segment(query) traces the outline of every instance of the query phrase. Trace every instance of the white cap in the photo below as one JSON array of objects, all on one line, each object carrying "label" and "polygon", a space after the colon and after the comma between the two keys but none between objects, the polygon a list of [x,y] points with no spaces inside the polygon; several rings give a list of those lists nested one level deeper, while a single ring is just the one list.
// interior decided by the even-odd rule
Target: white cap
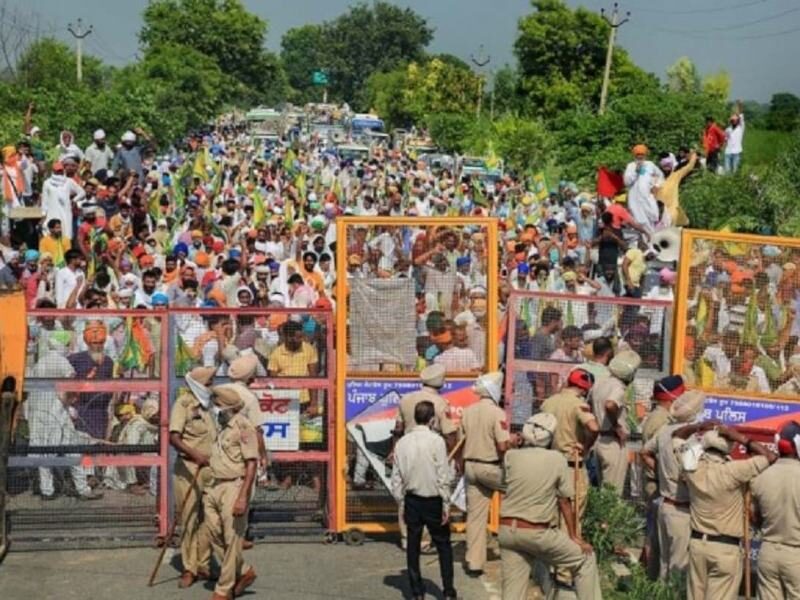
[{"label": "white cap", "polygon": [[30,134],[31,136],[35,135],[40,132],[41,132],[41,129],[37,126],[33,126],[30,130]]},{"label": "white cap", "polygon": [[122,135],[121,140],[122,142],[136,141],[136,134],[129,130]]},{"label": "white cap", "polygon": [[93,137],[94,140],[102,140],[106,138],[106,134],[103,129],[99,129],[94,132]]}]

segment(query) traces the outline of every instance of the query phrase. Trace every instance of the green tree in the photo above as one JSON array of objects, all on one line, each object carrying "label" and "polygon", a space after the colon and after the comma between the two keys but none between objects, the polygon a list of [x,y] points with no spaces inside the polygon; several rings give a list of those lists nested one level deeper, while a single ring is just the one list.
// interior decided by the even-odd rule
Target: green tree
[{"label": "green tree", "polygon": [[[333,100],[346,101],[361,109],[368,109],[367,81],[373,73],[392,70],[413,61],[425,60],[425,49],[432,39],[433,31],[428,25],[425,19],[410,9],[396,6],[387,2],[377,1],[368,5],[363,3],[352,6],[347,12],[333,20],[322,24],[319,32],[303,27],[299,34],[296,29],[289,30],[283,38],[288,40],[283,46],[282,58],[285,65],[299,52],[307,51],[317,66],[328,69],[330,82],[329,93]],[[310,85],[301,83],[309,68],[305,61],[296,67],[290,66],[290,80],[302,90],[307,90]]]},{"label": "green tree", "polygon": [[792,131],[796,130],[800,121],[800,98],[793,94],[789,93],[777,93],[772,96],[766,118],[767,125],[769,129],[781,131]]},{"label": "green tree", "polygon": [[720,70],[719,72],[707,75],[702,79],[702,90],[704,94],[720,102],[727,102],[730,96],[731,84],[731,76],[726,70]]},{"label": "green tree", "polygon": [[678,93],[696,93],[700,91],[701,87],[700,75],[694,63],[689,57],[683,56],[676,60],[666,71],[667,77],[667,87],[670,91]]},{"label": "green tree", "polygon": [[325,30],[321,25],[310,24],[288,30],[281,39],[281,50],[280,57],[287,80],[293,94],[293,100],[301,104],[316,99],[319,95],[312,82],[312,76],[313,72],[328,66],[327,51],[325,41]]},{"label": "green tree", "polygon": [[493,81],[495,102],[495,114],[500,115],[507,113],[517,113],[520,109],[519,78],[517,73],[514,68],[508,65],[505,65],[494,73]]},{"label": "green tree", "polygon": [[[143,14],[144,24],[139,36],[146,54],[163,45],[168,44],[192,48],[214,59],[221,71],[239,81],[245,88],[253,91],[252,98],[265,94],[277,95],[284,93],[282,87],[284,80],[277,58],[265,50],[264,46],[267,32],[267,22],[247,11],[240,0],[151,0]],[[234,88],[233,93],[242,94],[243,88]]]},{"label": "green tree", "polygon": [[[584,104],[594,108],[598,105],[607,50],[608,24],[597,14],[583,8],[571,9],[561,0],[532,0],[535,12],[520,19],[514,49],[518,62],[520,85],[531,111],[550,119],[561,112]],[[611,99],[634,91],[641,92],[643,88],[657,89],[657,80],[634,65],[623,48],[614,48],[610,94]]]},{"label": "green tree", "polygon": [[[73,86],[77,84],[76,55],[65,43],[51,38],[43,38],[29,45],[20,56],[16,70],[17,74],[16,83],[23,86],[31,88],[39,87],[60,88],[64,86]],[[94,88],[104,85],[110,74],[110,69],[106,68],[100,60],[90,55],[83,54],[83,84]]]}]

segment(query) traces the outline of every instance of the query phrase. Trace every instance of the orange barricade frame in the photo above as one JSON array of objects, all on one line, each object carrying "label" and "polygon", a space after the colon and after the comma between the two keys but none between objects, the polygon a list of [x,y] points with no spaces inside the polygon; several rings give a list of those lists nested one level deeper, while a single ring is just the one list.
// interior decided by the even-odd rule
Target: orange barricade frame
[{"label": "orange barricade frame", "polygon": [[[415,382],[419,380],[415,374],[401,373],[392,375],[348,376],[347,367],[347,326],[348,320],[347,285],[347,233],[349,228],[357,226],[426,227],[458,228],[468,226],[482,227],[486,234],[487,278],[487,300],[489,309],[487,313],[486,361],[487,371],[497,370],[499,364],[498,347],[498,334],[499,322],[496,307],[498,295],[498,272],[494,266],[498,264],[498,223],[496,219],[480,217],[469,218],[363,217],[341,217],[336,220],[337,234],[336,261],[337,275],[336,290],[337,302],[336,325],[336,387],[337,391],[336,410],[336,532],[355,532],[358,540],[361,533],[385,533],[398,531],[397,519],[387,522],[349,521],[347,517],[347,476],[348,470],[346,416],[346,388],[348,381],[380,381],[404,379]],[[497,511],[493,509],[489,526],[496,530]],[[454,377],[447,380],[453,382],[473,382],[472,378]],[[500,504],[495,497],[494,508]]]}]

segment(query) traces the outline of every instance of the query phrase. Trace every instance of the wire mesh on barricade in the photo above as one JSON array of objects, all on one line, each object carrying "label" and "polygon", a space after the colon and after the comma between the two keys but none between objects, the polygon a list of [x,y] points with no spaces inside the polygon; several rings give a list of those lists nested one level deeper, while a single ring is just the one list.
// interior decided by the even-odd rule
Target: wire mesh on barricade
[{"label": "wire mesh on barricade", "polygon": [[562,389],[571,370],[580,366],[595,374],[606,369],[595,359],[600,355],[625,349],[634,350],[641,358],[641,366],[626,392],[628,429],[631,433],[628,443],[629,457],[634,466],[628,484],[628,495],[639,496],[641,486],[640,470],[636,457],[640,444],[641,425],[652,404],[652,394],[655,381],[671,372],[670,365],[672,334],[672,303],[668,301],[580,295],[513,290],[509,300],[509,330],[507,346],[505,391],[506,409],[512,429],[518,431],[529,417],[537,412],[544,401]]},{"label": "wire mesh on barricade", "polygon": [[[449,403],[456,422],[462,409],[477,399],[471,388],[475,376],[498,367],[498,314],[489,309],[497,295],[497,220],[482,218],[373,218],[337,219],[337,361],[338,397],[337,420],[337,464],[338,532],[384,532],[398,528],[398,506],[390,492],[392,433],[401,396],[421,388],[419,374],[427,365],[440,364],[446,368],[447,381],[440,393]],[[460,520],[460,511],[453,509],[454,520]]]},{"label": "wire mesh on barricade", "polygon": [[684,231],[679,293],[676,308],[676,342],[674,356],[675,365],[693,385],[718,394],[796,400],[800,393],[800,324],[797,301],[798,282],[797,275],[800,264],[800,240],[794,239],[700,231]]},{"label": "wire mesh on barricade", "polygon": [[166,312],[94,311],[90,316],[80,311],[34,311],[28,313],[28,339],[24,401],[14,424],[15,433],[9,461],[8,504],[10,527],[16,546],[44,539],[72,547],[101,544],[146,543],[165,533],[167,504],[166,465],[167,458],[166,419],[168,404],[166,383],[159,375],[164,372],[166,332]]},{"label": "wire mesh on barricade", "polygon": [[[199,310],[182,309],[170,311],[171,354],[170,375],[174,399],[186,390],[185,375],[196,366],[216,368],[212,386],[239,381],[251,391],[258,405],[251,419],[258,426],[272,465],[265,470],[260,469],[251,505],[250,536],[271,539],[284,535],[319,534],[321,527],[328,527],[334,508],[332,489],[333,417],[333,320],[331,311],[316,309],[280,309]],[[239,364],[247,364],[249,371],[243,372]],[[249,364],[238,361],[243,357],[249,357]]]}]

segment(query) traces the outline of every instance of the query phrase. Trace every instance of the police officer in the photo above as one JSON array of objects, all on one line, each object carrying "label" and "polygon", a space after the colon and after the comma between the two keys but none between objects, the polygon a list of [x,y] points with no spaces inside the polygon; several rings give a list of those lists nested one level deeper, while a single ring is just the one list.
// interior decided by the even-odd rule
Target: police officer
[{"label": "police officer", "polygon": [[253,567],[244,564],[242,546],[247,527],[248,506],[252,487],[255,479],[259,454],[256,430],[248,419],[241,414],[245,403],[241,395],[229,387],[212,387],[213,403],[219,408],[218,417],[220,428],[212,453],[210,463],[213,480],[204,497],[205,516],[213,545],[222,552],[220,574],[212,600],[224,600],[241,595],[257,578]]},{"label": "police officer", "polygon": [[198,579],[208,579],[211,549],[206,523],[201,520],[202,492],[210,481],[211,473],[208,466],[216,436],[216,425],[210,413],[210,392],[207,386],[213,381],[215,367],[196,367],[184,377],[190,389],[182,391],[172,408],[169,424],[169,439],[177,454],[174,469],[173,487],[175,494],[176,505],[184,507],[178,516],[183,537],[181,541],[181,555],[183,571],[178,584],[180,588],[188,588]]},{"label": "police officer", "polygon": [[628,464],[628,457],[626,443],[630,431],[627,422],[626,390],[628,385],[632,382],[641,363],[640,355],[631,350],[624,350],[615,356],[609,363],[610,376],[596,383],[591,392],[592,407],[600,426],[600,434],[595,446],[595,452],[598,460],[601,484],[609,484],[615,488],[620,496],[623,492]]},{"label": "police officer", "polygon": [[762,543],[758,558],[758,599],[763,600],[781,600],[800,597],[800,424],[794,421],[785,425],[781,430],[778,442],[779,458],[774,465],[757,477],[752,484],[752,494],[755,512],[762,531]]},{"label": "police officer", "polygon": [[[579,600],[593,600],[602,598],[595,558],[590,545],[583,541],[576,531],[576,521],[571,502],[574,492],[572,472],[563,453],[549,449],[558,430],[556,417],[546,412],[541,412],[528,419],[521,433],[523,448],[509,451],[504,457],[504,482],[507,490],[501,507],[499,537],[503,578],[503,600],[524,600],[527,596],[532,562],[537,561],[570,571],[574,581],[576,595]],[[567,527],[567,532],[558,529],[559,511]]]},{"label": "police officer", "polygon": [[[412,429],[415,425],[415,410],[418,403],[422,401],[429,401],[434,405],[435,417],[431,424],[431,429],[449,438],[449,446],[452,446],[452,439],[456,430],[450,418],[449,409],[449,403],[438,393],[445,384],[446,370],[444,366],[436,364],[424,369],[420,374],[422,389],[406,394],[400,399],[394,432],[395,440],[399,438],[408,430]],[[407,528],[403,514],[404,504],[400,502],[398,512],[398,519],[401,536],[401,547],[406,550],[407,542]],[[430,541],[423,537],[423,550],[427,550],[430,546]]]},{"label": "police officer", "polygon": [[598,423],[586,401],[586,397],[594,383],[592,374],[582,367],[573,369],[568,375],[566,385],[560,392],[547,399],[542,405],[541,410],[554,416],[557,422],[553,443],[553,449],[563,454],[570,468],[578,470],[577,486],[574,492],[577,508],[576,523],[580,523],[585,510],[589,485],[589,478],[583,463],[585,457],[596,440],[599,430]]},{"label": "police officer", "polygon": [[[657,473],[650,465],[650,461],[644,461],[644,453],[641,458],[645,463],[643,468],[644,482],[644,497],[647,508],[646,533],[643,554],[649,575],[654,579],[658,576],[660,561],[660,550],[658,542],[658,526],[657,526],[659,498]],[[652,439],[661,428],[669,422],[671,405],[685,390],[683,378],[679,375],[670,375],[654,383],[653,398],[655,405],[642,424],[642,443],[643,447]]]},{"label": "police officer", "polygon": [[[720,425],[717,429],[705,432],[702,439],[704,453],[698,461],[696,470],[683,469],[690,497],[690,527],[688,595],[691,600],[735,600],[738,596],[742,574],[742,563],[744,555],[740,542],[744,534],[744,486],[765,470],[776,459],[775,455],[761,444],[732,429]],[[729,456],[734,442],[743,445],[752,456],[745,460],[730,461]]]},{"label": "police officer", "polygon": [[464,439],[463,452],[467,510],[466,533],[466,573],[471,576],[481,576],[486,561],[487,545],[487,522],[492,493],[502,488],[501,458],[508,449],[511,438],[508,430],[505,412],[498,406],[501,400],[503,376],[501,372],[490,372],[479,377],[474,388],[480,400],[464,410],[461,422],[461,428]]},{"label": "police officer", "polygon": [[657,472],[660,497],[654,504],[656,508],[656,524],[654,528],[660,554],[658,576],[664,580],[673,573],[685,573],[688,566],[688,556],[690,532],[689,494],[685,483],[682,479],[673,441],[673,433],[678,440],[702,430],[703,425],[689,425],[704,409],[705,396],[701,391],[693,390],[684,393],[672,404],[668,413],[668,422],[650,438],[643,448],[641,455],[646,466]]}]

